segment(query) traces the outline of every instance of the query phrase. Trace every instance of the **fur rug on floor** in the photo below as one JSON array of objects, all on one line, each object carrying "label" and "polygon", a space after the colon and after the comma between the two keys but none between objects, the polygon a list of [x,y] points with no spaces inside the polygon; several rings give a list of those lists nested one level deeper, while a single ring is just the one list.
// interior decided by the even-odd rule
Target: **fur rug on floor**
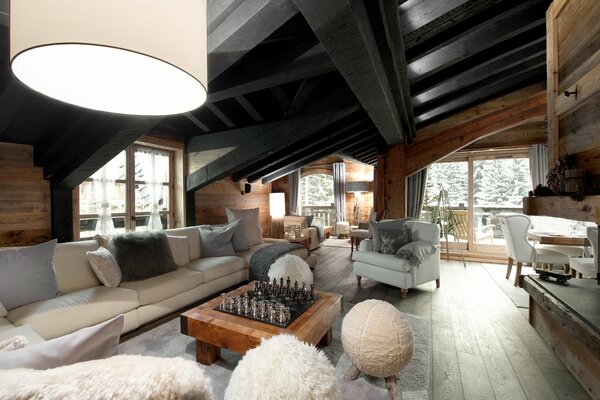
[{"label": "fur rug on floor", "polygon": [[[430,350],[429,346],[430,328],[429,321],[421,317],[408,314],[404,314],[413,329],[414,343],[414,354],[412,359],[405,369],[398,374],[398,387],[403,400],[428,400],[428,390],[430,386]],[[120,354],[138,354],[162,357],[171,357],[180,356],[187,359],[195,360],[195,339],[180,333],[180,320],[177,318],[128,340],[120,345],[119,350]],[[344,312],[335,322],[333,328],[333,339],[330,345],[322,349],[325,354],[336,367],[336,375],[341,383],[342,395],[344,399],[388,399],[388,394],[384,379],[372,378],[361,374],[357,380],[349,382],[344,381],[343,376],[351,364],[349,358],[344,353],[340,337],[341,323],[346,312],[351,308],[352,304],[344,303]],[[211,378],[215,399],[222,399],[233,370],[242,357],[238,354],[224,349],[221,352],[221,359],[209,367],[201,366],[205,370],[205,375]]]}]

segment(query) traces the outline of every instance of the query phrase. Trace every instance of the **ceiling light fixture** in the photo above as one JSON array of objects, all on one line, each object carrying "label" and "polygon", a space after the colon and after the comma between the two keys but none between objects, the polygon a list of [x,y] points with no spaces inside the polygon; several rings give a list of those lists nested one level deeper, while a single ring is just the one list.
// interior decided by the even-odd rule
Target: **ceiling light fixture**
[{"label": "ceiling light fixture", "polygon": [[138,115],[167,115],[190,111],[202,105],[207,98],[207,29],[206,0],[44,0],[20,0],[10,2],[10,61],[14,76],[36,91],[68,103],[102,111]]}]

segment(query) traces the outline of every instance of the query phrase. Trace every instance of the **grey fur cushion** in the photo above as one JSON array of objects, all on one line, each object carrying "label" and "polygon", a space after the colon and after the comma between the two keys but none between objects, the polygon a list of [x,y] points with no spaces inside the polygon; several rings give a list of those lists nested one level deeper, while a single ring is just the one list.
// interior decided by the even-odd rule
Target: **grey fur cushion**
[{"label": "grey fur cushion", "polygon": [[178,269],[177,264],[173,260],[166,233],[158,231],[148,231],[146,232],[132,232],[121,235],[114,236],[111,240],[111,251],[114,251],[114,255],[118,264],[121,269],[123,282],[136,281],[145,279],[164,274]]}]

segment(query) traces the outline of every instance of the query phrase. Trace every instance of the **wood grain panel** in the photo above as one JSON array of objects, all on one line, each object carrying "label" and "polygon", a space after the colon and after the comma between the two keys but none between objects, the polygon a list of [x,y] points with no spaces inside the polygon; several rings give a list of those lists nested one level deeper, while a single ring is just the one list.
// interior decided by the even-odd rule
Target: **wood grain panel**
[{"label": "wood grain panel", "polygon": [[242,195],[243,188],[246,181],[233,182],[230,177],[214,182],[203,188],[195,192],[195,210],[196,224],[219,224],[227,222],[225,207],[242,209],[259,208],[259,215],[261,227],[263,231],[263,237],[270,237],[271,233],[270,225],[269,206],[269,199],[270,185],[257,182],[253,183],[251,193]]},{"label": "wood grain panel", "polygon": [[51,220],[50,187],[49,182],[43,179],[43,169],[33,166],[33,147],[26,145],[0,143],[0,247],[30,245],[45,242],[51,238]]},{"label": "wood grain panel", "polygon": [[578,202],[567,196],[549,196],[547,197],[527,197],[523,199],[523,212],[528,215],[543,215],[559,217],[583,221],[592,221],[600,222],[600,196],[587,196],[584,201]]}]

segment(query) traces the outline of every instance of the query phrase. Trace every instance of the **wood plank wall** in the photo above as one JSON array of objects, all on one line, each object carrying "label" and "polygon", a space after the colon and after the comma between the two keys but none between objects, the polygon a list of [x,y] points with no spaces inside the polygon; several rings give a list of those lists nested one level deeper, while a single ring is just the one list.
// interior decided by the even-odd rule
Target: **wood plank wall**
[{"label": "wood plank wall", "polygon": [[[588,177],[600,179],[600,92],[600,23],[600,0],[555,0],[547,14],[548,38],[548,62],[550,75],[548,81],[548,105],[550,124],[550,144],[556,146],[556,154],[561,155],[565,154],[574,156],[576,167],[585,170]],[[565,96],[564,91],[576,91],[577,95]]]},{"label": "wood plank wall", "polygon": [[49,182],[43,179],[43,169],[33,166],[33,147],[26,145],[0,143],[0,247],[19,246],[41,243],[51,239],[51,220],[50,187]]},{"label": "wood plank wall", "polygon": [[225,211],[225,207],[242,209],[259,208],[259,215],[262,231],[263,229],[263,237],[271,237],[269,209],[269,202],[270,184],[262,184],[259,182],[254,182],[250,193],[242,195],[243,188],[246,181],[235,182],[229,177],[224,179],[217,181],[195,192],[195,212],[196,224],[217,224],[226,223],[227,219]]}]

